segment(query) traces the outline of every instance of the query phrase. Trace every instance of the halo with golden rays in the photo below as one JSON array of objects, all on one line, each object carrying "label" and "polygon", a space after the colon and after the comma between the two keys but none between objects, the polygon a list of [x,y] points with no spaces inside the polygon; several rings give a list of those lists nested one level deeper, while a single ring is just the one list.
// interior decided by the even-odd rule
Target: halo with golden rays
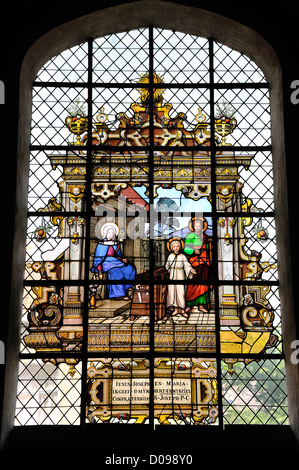
[{"label": "halo with golden rays", "polygon": [[[153,91],[153,96],[155,101],[162,101],[165,90],[164,88],[154,88]],[[144,102],[149,98],[149,88],[145,87],[139,87],[138,90],[141,96],[141,101]],[[145,74],[140,76],[140,79],[136,82],[141,85],[144,84],[149,84],[150,79],[149,81],[150,74],[148,72]],[[153,75],[153,83],[155,84],[164,83],[163,76],[155,73]]]}]

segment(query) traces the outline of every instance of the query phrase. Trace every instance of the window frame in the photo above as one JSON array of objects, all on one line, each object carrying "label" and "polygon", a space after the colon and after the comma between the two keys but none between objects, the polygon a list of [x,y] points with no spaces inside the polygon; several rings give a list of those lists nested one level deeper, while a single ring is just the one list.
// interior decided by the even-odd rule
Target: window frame
[{"label": "window frame", "polygon": [[[15,237],[14,248],[13,291],[11,313],[14,325],[19,320],[23,279],[21,267],[24,261],[24,242],[26,234],[27,206],[24,196],[27,192],[26,175],[28,171],[28,152],[30,137],[31,91],[34,74],[46,60],[61,51],[81,42],[86,36],[93,37],[102,36],[112,31],[132,29],[141,23],[146,26],[157,21],[152,21],[155,15],[155,8],[160,7],[159,26],[165,28],[175,27],[179,24],[178,30],[214,39],[236,50],[240,50],[251,57],[261,67],[268,79],[270,87],[270,101],[274,168],[275,208],[277,215],[277,244],[280,279],[281,303],[284,307],[283,316],[283,334],[285,347],[289,347],[292,340],[293,308],[291,285],[286,280],[290,279],[290,268],[286,260],[290,259],[289,244],[284,241],[288,239],[288,231],[286,201],[283,192],[286,187],[286,176],[283,131],[281,72],[280,67],[274,52],[269,44],[253,31],[233,21],[197,8],[178,6],[177,16],[170,26],[167,2],[155,2],[151,5],[146,5],[145,15],[141,14],[140,6],[133,6],[130,19],[126,13],[127,6],[119,6],[88,15],[88,23],[81,18],[55,29],[37,41],[29,50],[22,67],[20,85],[20,109],[18,155],[18,172],[16,217],[19,222]],[[7,352],[7,381],[13,385],[6,390],[16,390],[17,379],[16,374],[18,359],[19,328],[12,327]],[[14,405],[6,393],[7,412],[8,428],[12,428],[11,418]],[[234,35],[226,35],[227,28],[234,29]],[[120,14],[121,20],[114,21],[116,11]],[[292,393],[289,397],[289,407],[292,400]],[[58,31],[59,41],[54,37]],[[289,326],[285,328],[286,323],[290,321]],[[183,29],[181,24],[188,24]],[[181,19],[189,19],[186,23]],[[209,25],[206,20],[212,20]],[[15,286],[19,286],[16,291]]]}]

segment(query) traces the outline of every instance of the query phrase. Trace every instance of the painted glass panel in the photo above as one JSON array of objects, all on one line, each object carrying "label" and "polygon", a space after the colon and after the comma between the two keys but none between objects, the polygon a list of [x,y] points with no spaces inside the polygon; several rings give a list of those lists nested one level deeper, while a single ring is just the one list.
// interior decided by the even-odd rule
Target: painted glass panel
[{"label": "painted glass panel", "polygon": [[16,425],[37,424],[65,424],[80,425],[102,423],[165,425],[280,424],[287,422],[275,225],[271,145],[269,87],[261,71],[251,59],[211,40],[157,28],[146,28],[93,39],[62,53],[50,60],[39,72],[33,85],[31,151],[28,194],[28,215],[19,379]]}]

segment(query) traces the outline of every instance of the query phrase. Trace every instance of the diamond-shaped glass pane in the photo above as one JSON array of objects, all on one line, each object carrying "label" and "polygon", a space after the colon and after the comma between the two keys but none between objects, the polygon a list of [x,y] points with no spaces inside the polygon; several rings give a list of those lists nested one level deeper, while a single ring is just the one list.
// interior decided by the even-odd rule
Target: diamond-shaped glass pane
[{"label": "diamond-shaped glass pane", "polygon": [[136,89],[120,88],[98,88],[93,90],[93,117],[96,130],[100,131],[102,127],[101,124],[104,124],[108,128],[112,130],[118,129],[120,126],[122,117],[127,121],[133,118],[134,114],[132,107],[134,103],[140,104],[140,94]]},{"label": "diamond-shaped glass pane", "polygon": [[132,83],[137,82],[140,76],[148,72],[148,29],[139,29],[103,37],[95,40],[93,44],[93,80],[96,82],[110,83],[114,82],[123,83]]},{"label": "diamond-shaped glass pane", "polygon": [[81,382],[81,363],[77,364],[76,361],[72,361],[68,364],[64,363],[59,365],[51,362],[45,362],[33,359],[31,360],[24,360],[20,362],[15,425],[64,425],[68,424],[77,425],[80,423]]},{"label": "diamond-shaped glass pane", "polygon": [[214,43],[214,81],[220,83],[256,83],[265,82],[266,80],[262,71],[250,58],[222,44]]},{"label": "diamond-shaped glass pane", "polygon": [[169,112],[172,122],[175,122],[179,116],[182,120],[182,124],[185,129],[194,130],[198,122],[199,116],[199,112],[203,112],[205,116],[205,121],[209,123],[209,116],[210,112],[209,105],[210,95],[208,89],[191,89],[193,88],[183,89],[172,88],[166,90],[163,96],[164,100],[164,103],[169,103],[171,106],[171,111]]},{"label": "diamond-shaped glass pane", "polygon": [[239,170],[240,179],[244,186],[242,191],[245,197],[250,197],[253,203],[253,209],[250,211],[258,211],[265,212],[274,210],[274,195],[273,172],[273,165],[271,152],[262,151],[264,152],[250,153],[240,152],[241,157],[249,156],[250,160],[250,165],[241,167]]},{"label": "diamond-shaped glass pane", "polygon": [[155,72],[163,76],[164,81],[167,83],[205,83],[209,82],[209,45],[207,39],[202,38],[195,36],[168,30],[162,30],[158,28],[154,30],[154,68]]},{"label": "diamond-shaped glass pane", "polygon": [[66,50],[49,60],[40,70],[36,77],[36,81],[45,82],[72,82],[87,81],[87,75],[88,59],[87,52],[88,48],[87,43],[85,43],[73,47],[73,48]]},{"label": "diamond-shaped glass pane", "polygon": [[229,114],[228,118],[232,118],[236,120],[236,125],[232,132],[228,135],[222,133],[223,127],[218,128],[215,122],[215,132],[220,143],[224,137],[226,145],[248,146],[252,145],[256,146],[271,145],[270,116],[269,90],[265,89],[231,89],[229,90],[215,90],[215,104],[216,102],[215,117],[216,121],[227,115],[225,110],[229,109]]},{"label": "diamond-shaped glass pane", "polygon": [[33,211],[33,210],[37,211],[45,208],[50,199],[58,197],[59,191],[57,182],[60,178],[62,173],[61,167],[53,168],[47,154],[43,152],[32,151],[30,158],[29,180],[28,201],[28,210]]},{"label": "diamond-shaped glass pane", "polygon": [[31,145],[68,145],[78,140],[81,134],[86,130],[87,101],[87,93],[86,89],[41,87],[33,87],[32,108],[31,141]]},{"label": "diamond-shaped glass pane", "polygon": [[253,361],[246,365],[233,359],[227,359],[222,371],[224,422],[228,424],[288,424],[287,399],[284,366],[283,361],[277,360],[264,360],[257,362]]}]

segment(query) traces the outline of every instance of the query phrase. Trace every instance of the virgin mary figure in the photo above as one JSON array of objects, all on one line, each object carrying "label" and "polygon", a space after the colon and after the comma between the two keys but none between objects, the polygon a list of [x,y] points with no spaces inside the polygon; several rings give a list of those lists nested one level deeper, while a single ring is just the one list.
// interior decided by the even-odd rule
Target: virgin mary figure
[{"label": "virgin mary figure", "polygon": [[[129,299],[128,294],[128,290],[132,287],[131,280],[135,279],[136,271],[134,267],[122,256],[120,245],[117,239],[119,231],[119,227],[115,224],[111,222],[107,222],[101,226],[101,234],[103,238],[98,244],[95,251],[93,263],[91,270],[94,274],[99,274],[101,280],[103,277],[103,273],[107,273],[108,280],[115,281],[112,283],[107,285],[107,290],[108,298],[113,299]],[[118,284],[117,281],[128,281]]]}]

